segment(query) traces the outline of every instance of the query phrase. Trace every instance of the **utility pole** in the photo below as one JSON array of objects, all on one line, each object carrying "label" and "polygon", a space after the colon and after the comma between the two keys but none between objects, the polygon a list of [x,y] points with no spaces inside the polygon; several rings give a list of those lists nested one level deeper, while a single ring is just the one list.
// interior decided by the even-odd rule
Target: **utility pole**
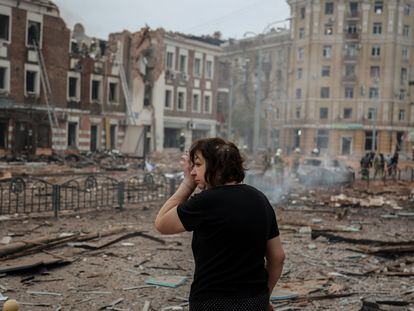
[{"label": "utility pole", "polygon": [[379,78],[377,75],[374,79],[375,84],[377,88],[377,92],[375,102],[375,106],[373,118],[372,127],[373,128],[372,132],[372,136],[371,151],[374,152],[376,151],[376,128],[377,110],[379,106],[380,99],[379,82]]}]

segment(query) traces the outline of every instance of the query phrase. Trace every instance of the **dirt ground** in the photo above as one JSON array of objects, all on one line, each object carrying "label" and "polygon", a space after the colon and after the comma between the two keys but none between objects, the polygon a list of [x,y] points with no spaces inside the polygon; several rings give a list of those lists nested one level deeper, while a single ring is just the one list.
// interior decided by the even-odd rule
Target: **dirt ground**
[{"label": "dirt ground", "polygon": [[[283,275],[277,286],[279,290],[289,290],[288,294],[298,294],[299,298],[274,301],[275,310],[363,310],[363,299],[378,307],[370,310],[414,310],[414,253],[413,248],[414,226],[414,201],[413,184],[403,183],[390,183],[385,187],[381,184],[371,185],[368,190],[364,183],[357,182],[353,188],[321,189],[309,190],[294,186],[275,207],[281,232],[281,236],[287,256]],[[13,259],[1,261],[1,270],[13,266],[22,266],[49,260],[69,260],[69,264],[63,265],[35,267],[23,273],[4,273],[0,275],[0,290],[3,295],[19,301],[22,310],[188,310],[187,301],[193,270],[193,260],[190,246],[192,234],[188,233],[162,237],[153,229],[153,220],[162,202],[130,207],[123,211],[97,211],[91,213],[54,218],[25,218],[5,219],[0,222],[1,249],[19,241],[29,242],[40,237],[66,236],[70,233],[85,234],[96,232],[105,232],[114,228],[125,227],[127,232],[144,232],[148,235],[115,241],[126,233],[93,239],[86,242],[97,249],[85,249],[79,244],[67,244]],[[147,285],[149,277],[172,276],[185,276],[186,282],[176,288]],[[389,245],[383,242],[405,242],[412,247],[402,252],[401,248],[388,250]]]}]

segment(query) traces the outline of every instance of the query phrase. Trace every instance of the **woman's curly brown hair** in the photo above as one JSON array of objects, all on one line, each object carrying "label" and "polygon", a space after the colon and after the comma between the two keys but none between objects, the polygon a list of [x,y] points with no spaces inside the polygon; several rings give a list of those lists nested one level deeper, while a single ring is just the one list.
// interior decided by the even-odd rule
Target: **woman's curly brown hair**
[{"label": "woman's curly brown hair", "polygon": [[208,138],[195,141],[190,148],[190,159],[192,163],[194,163],[197,152],[200,152],[206,162],[206,170],[204,178],[210,187],[220,186],[230,182],[234,182],[238,183],[243,181],[245,176],[244,159],[236,145],[232,142],[226,141],[220,138]]}]

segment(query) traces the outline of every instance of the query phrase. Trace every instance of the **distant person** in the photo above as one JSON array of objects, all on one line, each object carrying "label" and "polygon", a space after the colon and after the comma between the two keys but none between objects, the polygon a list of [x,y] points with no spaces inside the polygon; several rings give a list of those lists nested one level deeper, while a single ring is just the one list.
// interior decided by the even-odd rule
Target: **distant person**
[{"label": "distant person", "polygon": [[282,151],[279,147],[279,150],[278,148],[274,157],[273,164],[275,173],[276,181],[279,184],[283,184],[284,178],[284,168],[285,164],[283,159],[282,156]]},{"label": "distant person", "polygon": [[[284,255],[274,210],[263,193],[253,187],[242,183],[245,176],[244,161],[238,149],[233,143],[217,138],[200,139],[193,143],[189,153],[182,156],[184,179],[178,189],[165,203],[156,217],[155,224],[157,230],[163,234],[175,234],[186,231],[193,231],[192,248],[195,261],[195,271],[189,299],[189,311],[213,310],[217,311],[240,310],[258,311],[273,310],[269,300],[269,296],[281,275],[283,267]],[[201,191],[190,198],[196,187]]]},{"label": "distant person", "polygon": [[297,175],[298,170],[300,162],[300,148],[295,148],[293,156],[291,172],[291,175]]},{"label": "distant person", "polygon": [[262,173],[265,174],[267,170],[271,167],[271,162],[272,156],[271,158],[271,153],[270,149],[268,149],[264,152],[263,157],[263,169]]},{"label": "distant person", "polygon": [[373,162],[374,172],[374,174],[373,179],[375,180],[378,175],[381,179],[383,176],[384,172],[384,168],[385,164],[384,157],[382,153],[376,155]]},{"label": "distant person", "polygon": [[186,140],[184,133],[181,133],[179,139],[179,148],[181,152],[184,152],[185,148],[185,144]]},{"label": "distant person", "polygon": [[370,163],[371,155],[370,153],[366,153],[361,159],[360,162],[360,167],[361,179],[366,181],[369,182],[370,169],[371,165]]}]

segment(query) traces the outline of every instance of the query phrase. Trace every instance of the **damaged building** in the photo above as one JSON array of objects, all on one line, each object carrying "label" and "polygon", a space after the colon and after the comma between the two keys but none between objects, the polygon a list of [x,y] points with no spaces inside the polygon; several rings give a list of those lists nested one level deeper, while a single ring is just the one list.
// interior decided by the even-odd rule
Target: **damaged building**
[{"label": "damaged building", "polygon": [[[246,106],[246,98],[256,106],[253,89],[249,98],[246,94],[249,89],[237,87],[241,84],[258,85],[251,82],[260,74],[261,88],[266,87],[268,76],[273,89],[267,97],[265,89],[261,89],[260,103],[261,107],[259,148],[281,148],[288,154],[298,147],[305,155],[317,148],[322,155],[353,157],[359,157],[373,149],[386,154],[393,154],[397,149],[404,158],[412,158],[414,149],[414,17],[414,1],[322,1],[288,0],[291,10],[290,29],[275,28],[253,37],[226,43],[222,60],[232,64],[233,87],[228,86],[227,91],[233,90],[232,97],[233,109],[229,111],[226,107],[229,96],[224,96],[220,105],[225,125],[232,124],[233,137],[246,141],[252,150],[252,131],[243,133],[243,128],[236,123],[240,121],[234,113]],[[272,47],[269,40],[275,30],[284,33],[274,38]],[[287,54],[278,54],[277,49],[281,46],[287,46]],[[270,76],[265,72],[268,63],[274,64]],[[277,67],[278,57],[285,66]],[[258,57],[261,64],[259,74],[257,69]],[[269,63],[269,53],[274,55]],[[250,104],[250,113],[255,109]],[[266,124],[271,124],[270,130]]]},{"label": "damaged building", "polygon": [[1,70],[0,119],[0,150],[1,154],[26,155],[31,156],[56,152],[74,152],[94,150],[101,148],[116,149],[121,146],[124,130],[121,123],[125,118],[125,109],[117,75],[113,73],[106,50],[107,42],[87,37],[82,26],[77,24],[72,32],[68,29],[64,21],[60,16],[58,7],[50,1],[28,1],[0,1],[0,30],[1,34],[0,61]]},{"label": "damaged building", "polygon": [[108,39],[104,40],[88,36],[82,24],[76,24],[71,32],[60,15],[59,9],[53,2],[44,0],[7,1],[0,0],[0,155],[26,155],[31,157],[44,154],[82,152],[117,149],[130,155],[145,156],[148,152],[178,146],[178,138],[184,134],[187,146],[196,138],[216,135],[216,117],[217,59],[220,53],[220,39],[197,37],[145,28],[133,33],[126,31],[110,34]]}]

